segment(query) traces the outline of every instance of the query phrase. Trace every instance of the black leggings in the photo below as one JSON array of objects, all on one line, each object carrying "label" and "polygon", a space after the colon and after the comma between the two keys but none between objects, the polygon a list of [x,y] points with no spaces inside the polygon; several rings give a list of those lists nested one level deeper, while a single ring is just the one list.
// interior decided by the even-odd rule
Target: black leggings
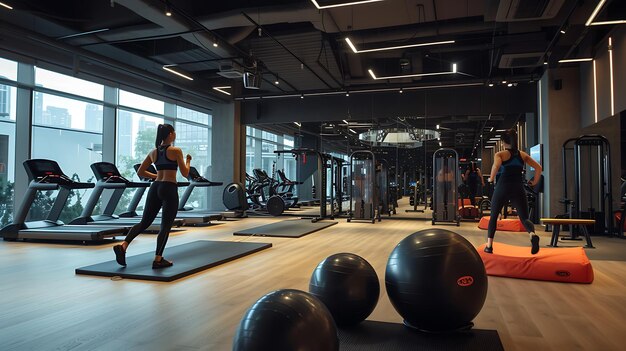
[{"label": "black leggings", "polygon": [[468,182],[468,186],[469,194],[468,194],[471,204],[471,205],[475,206],[476,205],[475,200],[476,196],[479,192],[479,184],[480,183]]},{"label": "black leggings", "polygon": [[165,247],[169,236],[170,231],[177,214],[178,206],[178,193],[177,184],[170,182],[154,181],[151,185],[148,193],[141,221],[132,227],[126,236],[125,241],[129,243],[141,232],[148,228],[152,223],[158,214],[162,206],[162,214],[160,230],[157,239],[156,256],[162,256]]},{"label": "black leggings", "polygon": [[502,182],[497,183],[491,200],[491,213],[488,228],[488,238],[494,238],[497,225],[497,220],[499,214],[510,199],[512,207],[516,208],[518,215],[521,221],[528,233],[534,232],[534,224],[529,219],[528,206],[526,194],[523,184],[520,182]]}]

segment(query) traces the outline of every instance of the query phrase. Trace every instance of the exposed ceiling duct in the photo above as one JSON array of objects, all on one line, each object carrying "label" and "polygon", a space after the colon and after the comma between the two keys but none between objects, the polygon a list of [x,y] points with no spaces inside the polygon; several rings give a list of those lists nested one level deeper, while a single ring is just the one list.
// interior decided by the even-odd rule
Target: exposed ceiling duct
[{"label": "exposed ceiling duct", "polygon": [[496,22],[510,22],[521,21],[542,20],[554,18],[559,12],[566,0],[501,0],[497,11],[496,18]]}]

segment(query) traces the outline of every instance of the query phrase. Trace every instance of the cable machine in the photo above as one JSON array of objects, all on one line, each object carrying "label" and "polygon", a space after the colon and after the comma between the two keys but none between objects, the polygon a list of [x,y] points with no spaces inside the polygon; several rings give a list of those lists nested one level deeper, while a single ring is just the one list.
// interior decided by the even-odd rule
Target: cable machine
[{"label": "cable machine", "polygon": [[[298,160],[298,165],[307,163],[307,155],[313,155],[317,162],[317,170],[315,173],[313,182],[317,188],[316,189],[316,193],[319,197],[319,216],[311,218],[312,223],[329,217],[327,209],[328,202],[326,185],[327,187],[326,157],[318,151],[312,149],[302,148],[294,148],[296,149],[284,150],[277,150],[273,153],[280,154],[290,154]],[[302,177],[298,177],[299,180]]]},{"label": "cable machine", "polygon": [[377,187],[376,172],[376,159],[373,152],[366,150],[359,150],[352,153],[350,157],[351,170],[350,197],[350,208],[347,221],[358,220],[366,220],[375,223],[376,219],[381,220]]},{"label": "cable machine", "polygon": [[[571,218],[594,219],[596,222],[593,229],[593,233],[615,235],[613,216],[610,143],[604,136],[592,134],[569,139],[564,143],[562,149],[564,177],[564,197],[561,201],[565,206],[566,212]],[[572,200],[568,198],[568,191],[573,188],[573,196]],[[573,161],[573,170],[570,166],[572,161],[567,154],[572,154]],[[577,234],[571,230],[571,238],[575,239]],[[571,183],[573,174],[573,187]]]}]

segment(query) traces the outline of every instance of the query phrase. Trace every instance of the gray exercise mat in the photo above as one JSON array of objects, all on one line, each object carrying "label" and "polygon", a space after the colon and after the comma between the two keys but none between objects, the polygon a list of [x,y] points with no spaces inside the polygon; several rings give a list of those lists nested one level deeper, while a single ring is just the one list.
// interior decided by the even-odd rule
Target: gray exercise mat
[{"label": "gray exercise mat", "polygon": [[311,233],[321,230],[338,223],[339,222],[323,221],[319,221],[314,223],[309,219],[301,219],[297,220],[288,220],[242,230],[235,232],[234,235],[251,236],[249,235],[262,236],[281,237],[298,238]]},{"label": "gray exercise mat", "polygon": [[[75,269],[76,274],[103,276],[111,277],[118,276],[123,278],[169,282],[245,256],[271,247],[272,243],[254,243],[207,241],[196,241],[191,243],[165,248],[164,257],[174,262],[174,266],[158,269],[152,269],[152,262],[154,258],[154,252],[150,252],[133,256],[126,257],[127,267],[122,267],[114,260]],[[114,257],[112,249],[110,254]]]},{"label": "gray exercise mat", "polygon": [[387,351],[444,350],[449,351],[453,350],[474,351],[503,351],[504,349],[498,334],[496,330],[484,330],[476,329],[455,333],[444,333],[432,334],[419,332],[406,327],[402,324],[371,321],[365,321],[354,327],[345,329],[339,329],[340,349],[344,351],[375,351],[383,350]]}]

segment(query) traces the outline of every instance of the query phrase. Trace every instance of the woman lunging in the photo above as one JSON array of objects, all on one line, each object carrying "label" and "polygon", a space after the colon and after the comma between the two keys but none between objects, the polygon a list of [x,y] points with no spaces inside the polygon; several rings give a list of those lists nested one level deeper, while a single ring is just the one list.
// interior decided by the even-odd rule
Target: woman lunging
[{"label": "woman lunging", "polygon": [[[122,244],[113,247],[118,264],[126,267],[125,256],[128,246],[136,236],[150,226],[162,208],[162,214],[160,230],[158,234],[155,256],[152,266],[153,269],[168,267],[174,264],[163,258],[163,252],[167,242],[169,234],[177,213],[178,205],[178,193],[176,176],[178,168],[183,176],[187,177],[190,167],[191,156],[187,154],[185,160],[181,149],[172,145],[176,138],[175,128],[168,124],[159,124],[157,132],[155,147],[145,158],[137,172],[140,177],[150,178],[154,179],[149,189],[141,221],[137,224],[131,227]],[[155,164],[156,174],[146,171],[151,164]]]},{"label": "woman lunging", "polygon": [[529,234],[532,247],[530,252],[535,255],[539,250],[539,238],[534,231],[534,224],[529,219],[528,206],[526,194],[524,187],[524,181],[523,172],[524,164],[527,163],[535,169],[534,177],[529,183],[531,187],[536,186],[540,179],[542,170],[541,166],[525,152],[518,150],[517,145],[517,133],[513,128],[503,133],[501,137],[505,150],[499,152],[495,154],[494,161],[488,182],[492,183],[495,177],[497,180],[491,203],[491,213],[488,228],[488,235],[487,244],[484,251],[488,253],[493,253],[493,248],[492,246],[497,224],[498,215],[509,200],[512,205],[516,209],[520,220]]}]

